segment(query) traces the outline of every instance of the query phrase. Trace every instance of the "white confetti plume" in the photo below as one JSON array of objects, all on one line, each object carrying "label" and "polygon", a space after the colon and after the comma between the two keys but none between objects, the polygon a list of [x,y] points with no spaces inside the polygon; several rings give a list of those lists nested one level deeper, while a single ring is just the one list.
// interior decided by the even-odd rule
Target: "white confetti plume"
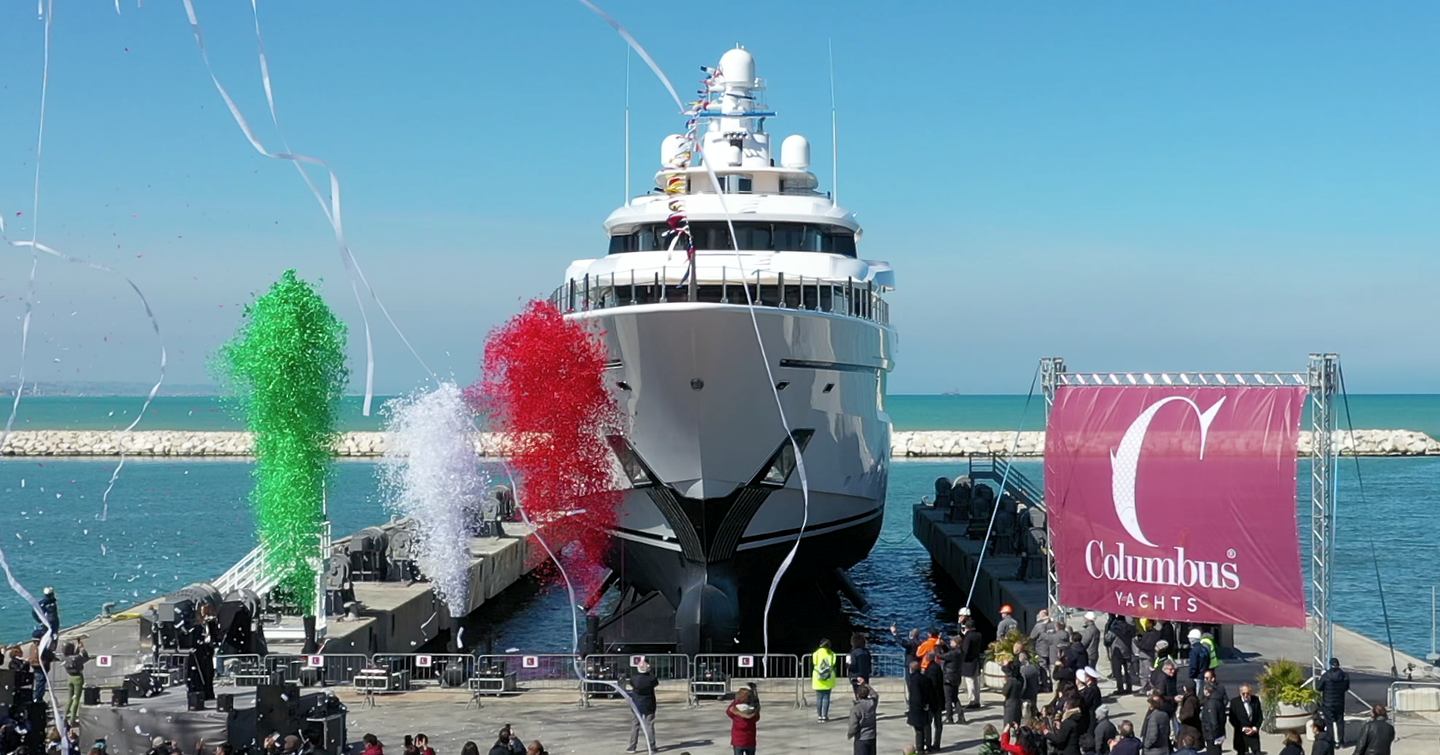
[{"label": "white confetti plume", "polygon": [[489,479],[479,466],[480,461],[472,439],[474,429],[473,416],[455,382],[443,382],[435,389],[391,400],[385,405],[387,440],[381,471],[382,492],[387,507],[395,514],[412,519],[415,525],[417,565],[455,616],[464,615],[469,586],[469,524],[477,520]]}]

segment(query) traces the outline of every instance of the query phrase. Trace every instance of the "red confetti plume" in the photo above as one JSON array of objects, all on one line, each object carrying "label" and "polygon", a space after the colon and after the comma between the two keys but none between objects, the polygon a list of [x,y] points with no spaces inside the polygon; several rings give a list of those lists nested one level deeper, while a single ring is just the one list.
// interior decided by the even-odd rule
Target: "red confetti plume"
[{"label": "red confetti plume", "polygon": [[519,474],[523,506],[584,592],[598,584],[621,497],[614,480],[615,461],[606,437],[621,431],[620,410],[602,382],[608,352],[598,333],[579,322],[567,322],[554,306],[545,301],[531,301],[524,311],[491,333],[486,342],[482,378],[464,392],[474,408],[489,415],[492,429],[508,433],[510,464]]}]

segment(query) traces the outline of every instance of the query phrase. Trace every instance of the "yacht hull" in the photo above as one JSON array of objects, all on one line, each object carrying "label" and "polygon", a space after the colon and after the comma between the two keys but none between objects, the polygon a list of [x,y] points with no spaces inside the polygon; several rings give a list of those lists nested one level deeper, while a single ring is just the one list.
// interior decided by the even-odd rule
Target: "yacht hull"
[{"label": "yacht hull", "polygon": [[[605,376],[627,422],[625,437],[614,444],[630,479],[618,514],[609,566],[624,589],[661,596],[675,612],[675,643],[684,653],[735,649],[735,641],[760,636],[764,604],[776,572],[799,542],[779,589],[814,588],[818,581],[867,557],[880,531],[889,464],[890,423],[883,406],[886,376],[891,366],[891,332],[887,327],[865,319],[805,310],[758,306],[752,313],[745,305],[677,302],[621,307],[568,315],[590,323],[603,332],[612,363]],[[791,437],[802,449],[803,467],[794,463]],[[766,350],[764,360],[757,344],[757,330]],[[781,422],[777,395],[790,429]]]}]

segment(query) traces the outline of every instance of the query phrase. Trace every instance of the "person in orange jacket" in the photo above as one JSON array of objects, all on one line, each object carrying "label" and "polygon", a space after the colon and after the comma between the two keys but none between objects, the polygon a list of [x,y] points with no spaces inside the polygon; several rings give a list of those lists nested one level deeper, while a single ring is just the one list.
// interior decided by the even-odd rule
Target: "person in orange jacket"
[{"label": "person in orange jacket", "polygon": [[931,661],[931,652],[942,652],[944,648],[940,647],[939,629],[932,627],[927,632],[927,639],[918,646],[915,656],[921,661],[921,671],[927,669]]}]

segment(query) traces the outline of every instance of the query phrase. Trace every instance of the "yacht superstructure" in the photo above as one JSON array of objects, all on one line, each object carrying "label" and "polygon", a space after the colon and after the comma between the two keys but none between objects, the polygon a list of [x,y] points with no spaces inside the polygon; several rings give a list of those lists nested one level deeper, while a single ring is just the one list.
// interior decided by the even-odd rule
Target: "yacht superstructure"
[{"label": "yacht superstructure", "polygon": [[[738,47],[724,54],[697,112],[698,133],[664,139],[655,192],[635,198],[606,218],[609,254],[573,262],[552,300],[568,317],[593,322],[604,334],[612,361],[606,378],[628,422],[627,435],[611,439],[627,479],[610,568],[624,595],[601,633],[631,643],[677,644],[682,652],[730,650],[759,627],[764,600],[777,567],[803,532],[803,541],[781,587],[826,581],[867,556],[880,531],[888,471],[891,426],[883,406],[894,341],[884,294],[894,288],[889,264],[861,259],[856,252],[861,232],[854,216],[818,190],[805,137],[789,135],[773,158],[762,89],[750,52]],[[808,513],[794,456],[796,445],[802,450],[809,491]],[[795,442],[791,443],[780,417],[782,406]]]}]

